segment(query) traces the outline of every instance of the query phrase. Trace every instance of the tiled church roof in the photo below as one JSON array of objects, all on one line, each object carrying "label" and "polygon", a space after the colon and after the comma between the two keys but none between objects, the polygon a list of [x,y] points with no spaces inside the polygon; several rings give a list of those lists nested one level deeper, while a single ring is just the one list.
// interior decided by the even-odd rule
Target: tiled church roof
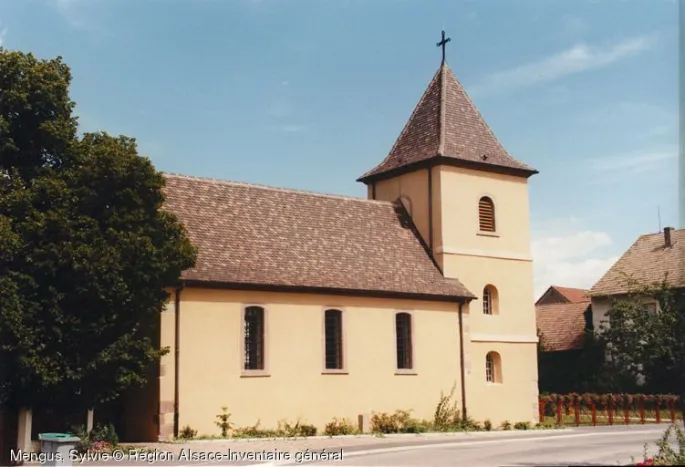
[{"label": "tiled church roof", "polygon": [[368,183],[421,163],[433,162],[477,168],[483,170],[512,173],[527,177],[536,173],[536,170],[510,156],[497,139],[447,64],[443,64],[434,76],[388,156],[375,168],[360,177],[358,181]]},{"label": "tiled church roof", "polygon": [[458,280],[445,278],[431,259],[412,226],[406,211],[393,203],[275,188],[239,183],[166,174],[165,208],[177,215],[184,224],[192,242],[199,250],[196,266],[182,275],[185,280],[239,286],[261,286],[346,291],[379,295],[391,295],[456,301],[457,297],[475,298]]}]

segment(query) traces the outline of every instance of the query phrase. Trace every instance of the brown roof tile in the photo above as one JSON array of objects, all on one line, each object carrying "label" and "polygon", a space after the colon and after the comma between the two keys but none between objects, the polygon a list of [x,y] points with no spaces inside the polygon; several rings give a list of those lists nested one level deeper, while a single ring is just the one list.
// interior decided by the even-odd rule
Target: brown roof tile
[{"label": "brown roof tile", "polygon": [[551,286],[567,299],[571,303],[585,302],[590,299],[587,294],[588,291],[583,289],[562,287],[558,286]]},{"label": "brown roof tile", "polygon": [[509,155],[497,139],[449,67],[445,63],[435,74],[389,154],[378,166],[360,177],[359,181],[369,181],[381,175],[433,158],[449,162],[462,162],[477,166],[484,170],[499,168],[513,169],[528,176],[538,172],[535,169],[518,161]]},{"label": "brown roof tile", "polygon": [[183,273],[183,279],[221,284],[322,289],[422,296],[449,299],[457,297],[475,298],[459,281],[445,278],[427,253],[424,246],[411,228],[407,228],[408,217],[403,210],[393,203],[275,188],[177,175],[166,174],[165,208],[176,214],[185,226],[191,240],[199,249],[196,267]]},{"label": "brown roof tile", "polygon": [[576,303],[591,300],[587,295],[588,291],[583,289],[571,288],[556,286],[550,286],[540,297],[536,303],[536,305],[559,303]]},{"label": "brown roof tile", "polygon": [[679,287],[685,287],[685,229],[671,231],[672,247],[666,247],[664,233],[642,235],[636,241],[592,288],[589,293],[593,296],[612,295],[630,292],[635,284],[639,284],[643,286],[654,285],[666,280],[669,285]]},{"label": "brown roof tile", "polygon": [[536,321],[538,329],[542,335],[542,342],[545,350],[550,351],[561,351],[578,349],[582,347],[586,324],[584,313],[589,309],[590,301],[575,303],[560,303],[541,305],[536,305]]}]

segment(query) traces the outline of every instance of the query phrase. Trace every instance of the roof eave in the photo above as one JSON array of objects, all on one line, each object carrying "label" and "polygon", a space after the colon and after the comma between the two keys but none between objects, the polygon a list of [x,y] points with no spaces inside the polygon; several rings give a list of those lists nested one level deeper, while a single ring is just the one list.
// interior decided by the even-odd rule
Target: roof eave
[{"label": "roof eave", "polygon": [[357,179],[357,181],[367,184],[375,183],[379,181],[391,178],[414,171],[441,165],[456,167],[468,168],[507,175],[511,175],[528,179],[532,176],[540,172],[535,169],[526,169],[509,167],[472,161],[469,161],[441,155],[439,155],[400,167],[363,176]]},{"label": "roof eave", "polygon": [[446,295],[404,292],[377,290],[368,290],[333,288],[308,286],[292,286],[268,284],[213,281],[208,280],[188,279],[183,279],[184,286],[190,286],[215,289],[238,290],[270,292],[295,293],[304,293],[330,295],[342,295],[360,297],[383,298],[391,298],[439,302],[458,303],[467,303],[476,298],[470,295]]}]

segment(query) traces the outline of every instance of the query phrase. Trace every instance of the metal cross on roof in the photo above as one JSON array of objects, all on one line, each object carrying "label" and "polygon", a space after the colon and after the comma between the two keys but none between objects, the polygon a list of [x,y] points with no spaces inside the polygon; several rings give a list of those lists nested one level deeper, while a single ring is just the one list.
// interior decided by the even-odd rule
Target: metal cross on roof
[{"label": "metal cross on roof", "polygon": [[446,44],[451,41],[451,38],[447,38],[445,37],[446,35],[444,29],[442,32],[442,40],[435,45],[442,48],[442,64],[446,63],[445,62],[445,54]]}]

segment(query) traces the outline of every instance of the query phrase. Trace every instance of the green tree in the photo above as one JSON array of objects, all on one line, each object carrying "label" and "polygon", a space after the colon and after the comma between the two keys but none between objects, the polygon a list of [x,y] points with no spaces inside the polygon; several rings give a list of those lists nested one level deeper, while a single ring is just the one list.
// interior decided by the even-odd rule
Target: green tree
[{"label": "green tree", "polygon": [[196,253],[177,218],[163,209],[164,178],[147,159],[138,155],[134,138],[112,137],[105,133],[86,134],[79,139],[68,91],[71,78],[69,68],[59,60],[38,60],[26,53],[0,51],[0,249],[0,396],[11,405],[54,405],[58,403],[86,409],[114,399],[130,386],[144,383],[148,368],[167,351],[158,347],[154,335],[159,314],[169,297],[164,288],[177,284],[182,271],[194,265]]},{"label": "green tree", "polygon": [[[670,286],[666,280],[659,285],[649,286],[633,286],[630,294],[614,301],[608,315],[608,322],[600,329],[599,338],[606,346],[608,357],[606,369],[619,384],[628,384],[644,377],[643,391],[655,393],[674,393],[685,397],[685,293]],[[658,312],[651,312],[646,305],[651,302],[658,302]]]}]

